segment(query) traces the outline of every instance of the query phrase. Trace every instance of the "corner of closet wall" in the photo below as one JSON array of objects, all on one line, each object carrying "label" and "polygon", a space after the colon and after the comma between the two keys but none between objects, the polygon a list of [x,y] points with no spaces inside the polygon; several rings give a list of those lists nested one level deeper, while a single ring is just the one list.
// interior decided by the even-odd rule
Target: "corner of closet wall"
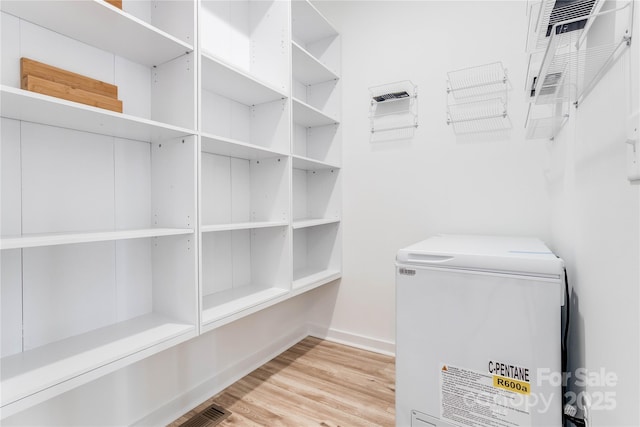
[{"label": "corner of closet wall", "polygon": [[[627,178],[626,118],[638,108],[638,63],[640,56],[636,38],[639,27],[640,8],[637,2],[634,6],[632,41],[629,48],[623,45],[622,55],[608,67],[587,97],[576,106],[571,105],[570,117],[549,146],[551,160],[549,188],[552,206],[552,249],[566,262],[571,296],[570,302],[572,315],[569,348],[568,365],[570,371],[604,369],[608,372],[624,372],[624,377],[610,389],[616,396],[616,411],[591,409],[591,424],[607,425],[622,423],[632,425],[638,424],[638,389],[635,385],[639,377],[637,357],[628,352],[617,354],[605,351],[602,342],[608,342],[608,347],[623,346],[638,348],[638,302],[640,221],[639,208],[640,192]],[[604,19],[593,22],[587,38],[587,49],[600,43],[604,36],[612,43],[619,41],[615,34],[629,22],[623,8],[627,2],[604,2],[602,12],[608,12],[610,20]],[[586,384],[580,385],[570,380],[567,390],[576,394],[591,394],[598,389]],[[620,323],[628,326],[611,335],[611,326]],[[598,56],[605,60],[609,55]],[[596,75],[591,68],[588,74]],[[605,53],[608,45],[603,43]]]},{"label": "corner of closet wall", "polygon": [[[154,1],[126,2],[124,11],[102,1],[68,2],[41,2],[3,1],[1,6],[2,32],[2,84],[0,88],[2,124],[2,227],[1,231],[2,285],[2,418],[6,417],[197,335],[196,154],[196,70],[193,65],[195,14],[193,3]],[[122,113],[21,89],[20,59],[24,57],[115,86],[113,102],[122,101]]]}]

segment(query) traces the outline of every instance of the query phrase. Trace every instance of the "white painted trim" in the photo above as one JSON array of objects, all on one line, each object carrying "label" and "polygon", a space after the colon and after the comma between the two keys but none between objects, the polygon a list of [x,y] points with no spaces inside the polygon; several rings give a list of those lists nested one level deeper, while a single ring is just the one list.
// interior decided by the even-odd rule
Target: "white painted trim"
[{"label": "white painted trim", "polygon": [[243,377],[285,351],[308,336],[307,325],[301,325],[292,332],[275,340],[272,344],[265,348],[261,349],[241,360],[219,373],[209,378],[187,392],[175,397],[175,398],[131,425],[137,426],[150,426],[167,425],[200,404],[239,380]]},{"label": "white painted trim", "polygon": [[395,344],[396,343],[346,331],[339,330],[316,324],[310,323],[308,325],[309,335],[318,338],[378,353],[390,356],[395,356]]},{"label": "white painted trim", "polygon": [[308,336],[314,337],[390,356],[395,356],[395,343],[340,330],[329,328],[318,324],[309,323],[301,325],[290,333],[281,337],[265,348],[259,350],[234,364],[223,371],[207,379],[187,392],[175,397],[175,398],[131,425],[137,426],[148,426],[167,425],[251,372],[285,351]]}]

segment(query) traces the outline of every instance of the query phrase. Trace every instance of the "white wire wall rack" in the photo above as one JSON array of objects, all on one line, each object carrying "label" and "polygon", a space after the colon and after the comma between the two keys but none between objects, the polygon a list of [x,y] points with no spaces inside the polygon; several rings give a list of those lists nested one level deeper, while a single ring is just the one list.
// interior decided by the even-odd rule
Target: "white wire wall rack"
[{"label": "white wire wall rack", "polygon": [[461,134],[502,131],[511,128],[511,122],[507,112],[509,82],[506,69],[500,61],[448,72],[447,89],[448,96],[447,107],[447,124],[452,126],[454,133]]},{"label": "white wire wall rack", "polygon": [[528,108],[526,122],[527,122],[525,139],[553,139],[569,118],[569,104],[565,102],[558,102],[554,104],[548,104],[538,105],[531,103]]},{"label": "white wire wall rack", "polygon": [[[572,104],[577,108],[587,97],[600,80],[631,44],[632,34],[634,1],[630,0],[616,8],[619,3],[600,0],[585,0],[575,3],[583,8],[569,13],[565,10],[561,16],[573,16],[563,21],[553,21],[553,12],[554,0],[545,0],[534,5],[531,9],[528,42],[530,50],[526,84],[526,95],[530,104],[525,127],[535,127],[536,131],[526,133],[533,138],[546,138],[553,139],[568,117],[570,109],[566,106],[558,107],[560,103]],[[544,129],[550,130],[547,134],[539,130]],[[553,114],[545,117],[544,112]],[[549,123],[554,123],[554,126],[545,126]]]},{"label": "white wire wall rack", "polygon": [[408,80],[396,82],[368,88],[370,92],[370,129],[372,141],[377,141],[412,138],[418,125],[418,97],[417,86]]},{"label": "white wire wall rack", "polygon": [[481,96],[493,93],[504,91],[508,81],[506,71],[501,62],[496,62],[488,64],[475,66],[448,72],[448,83],[447,92],[452,95],[455,99],[462,99]]}]

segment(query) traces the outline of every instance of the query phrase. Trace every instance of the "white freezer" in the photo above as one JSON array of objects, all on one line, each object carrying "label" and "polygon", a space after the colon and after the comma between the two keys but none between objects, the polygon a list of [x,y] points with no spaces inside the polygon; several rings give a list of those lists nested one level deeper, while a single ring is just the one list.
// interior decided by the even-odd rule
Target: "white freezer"
[{"label": "white freezer", "polygon": [[564,302],[564,264],[538,239],[479,236],[446,236],[436,236],[401,250],[397,253],[396,286],[397,323],[396,347],[396,426],[493,426],[497,427],[548,426],[562,426],[561,388],[556,376],[561,372],[561,307]]}]

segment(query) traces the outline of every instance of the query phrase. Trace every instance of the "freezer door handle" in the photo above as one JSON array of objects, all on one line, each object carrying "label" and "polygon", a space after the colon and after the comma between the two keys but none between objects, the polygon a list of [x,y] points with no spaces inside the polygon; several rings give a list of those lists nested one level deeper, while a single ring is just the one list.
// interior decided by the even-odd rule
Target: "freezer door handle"
[{"label": "freezer door handle", "polygon": [[444,263],[454,258],[453,256],[438,255],[424,254],[418,254],[410,253],[407,258],[407,262],[414,263],[435,264]]}]

